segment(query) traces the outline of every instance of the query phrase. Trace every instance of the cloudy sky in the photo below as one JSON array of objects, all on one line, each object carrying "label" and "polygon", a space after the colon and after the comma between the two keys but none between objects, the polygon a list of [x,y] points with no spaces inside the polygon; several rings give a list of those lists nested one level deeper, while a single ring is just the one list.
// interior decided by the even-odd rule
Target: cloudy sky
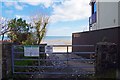
[{"label": "cloudy sky", "polygon": [[90,15],[90,6],[89,4],[90,0],[2,0],[2,1],[0,0],[0,16],[1,14],[3,18],[11,19],[12,18],[20,18],[20,17],[27,20],[29,23],[30,18],[35,14],[36,14],[40,13],[45,14],[50,16],[50,22],[48,26],[47,36],[70,36],[75,32],[80,32],[88,30],[88,26],[89,22],[88,19]]}]

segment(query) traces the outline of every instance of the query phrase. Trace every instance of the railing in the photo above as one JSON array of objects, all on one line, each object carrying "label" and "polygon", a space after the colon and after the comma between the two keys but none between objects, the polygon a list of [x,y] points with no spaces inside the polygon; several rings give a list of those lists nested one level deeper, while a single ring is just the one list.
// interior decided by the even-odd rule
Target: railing
[{"label": "railing", "polygon": [[95,24],[97,20],[97,16],[95,11],[94,15],[93,13],[91,17],[89,17],[89,23],[90,27],[94,22]]},{"label": "railing", "polygon": [[[94,71],[94,65],[95,64],[90,64],[86,62],[90,62],[92,61],[94,63],[95,59],[89,59],[81,58],[83,57],[76,55],[79,54],[95,54],[95,52],[73,52],[69,51],[69,48],[74,46],[79,47],[94,47],[94,45],[53,45],[52,44],[53,48],[58,47],[65,47],[66,49],[66,51],[62,52],[54,52],[54,51],[45,58],[41,58],[37,57],[27,58],[23,56],[22,58],[17,57],[17,55],[22,55],[24,54],[23,50],[22,52],[18,51],[15,50],[15,47],[21,47],[19,46],[23,47],[23,45],[13,45],[12,48],[12,70],[13,74],[68,74],[68,75],[72,74],[76,75],[81,74],[92,74],[96,73]],[[16,65],[15,61],[35,61],[39,64],[35,65],[37,64],[31,65],[21,65],[23,66],[19,65]],[[25,71],[28,69],[31,68],[31,69],[33,68],[37,70],[35,71]],[[45,63],[41,65],[40,64],[39,65],[40,61],[44,61]],[[47,54],[44,52],[39,52],[39,54]],[[19,71],[19,69],[23,69],[23,71]],[[48,69],[49,68],[48,72],[46,69]],[[42,46],[44,45],[40,45],[38,46]],[[50,65],[47,64],[49,63]],[[58,70],[61,69],[60,71]],[[41,71],[44,70],[46,71]],[[54,71],[55,70],[57,71]]]}]

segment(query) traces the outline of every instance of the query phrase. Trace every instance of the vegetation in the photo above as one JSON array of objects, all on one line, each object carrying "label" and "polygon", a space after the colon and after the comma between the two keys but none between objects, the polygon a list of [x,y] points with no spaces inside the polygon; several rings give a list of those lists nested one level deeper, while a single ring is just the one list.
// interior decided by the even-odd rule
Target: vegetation
[{"label": "vegetation", "polygon": [[31,25],[32,23],[31,27],[32,27],[30,34],[28,36],[26,41],[21,44],[26,44],[24,45],[29,44],[35,44],[39,45],[44,37],[45,37],[46,32],[49,19],[49,17],[39,16],[34,17],[32,18],[32,22]]},{"label": "vegetation", "polygon": [[[37,45],[35,44],[39,45],[44,37],[45,37],[47,29],[48,21],[49,21],[49,17],[45,16],[36,16],[35,18],[34,16],[31,22],[32,23],[27,23],[27,21],[22,19],[22,18],[17,19],[17,18],[12,19],[8,21],[9,20],[4,20],[2,24],[0,21],[0,27],[4,28],[4,30],[1,35],[2,35],[2,40],[4,40],[4,36],[5,34],[8,35],[8,36],[10,39],[12,43],[22,45],[20,44],[27,45]],[[19,66],[30,66],[34,65],[35,66],[44,64],[45,61],[41,61],[35,60],[37,61],[29,60],[21,60],[23,61],[16,60],[14,63],[14,65]],[[17,54],[15,55],[14,53],[14,57],[16,58],[23,59],[23,58],[28,59],[33,59],[46,58],[46,55],[44,54],[40,54],[40,56],[38,57],[26,57],[22,54]],[[15,71],[18,72],[31,72],[38,71],[38,68],[15,68]],[[16,52],[22,52],[24,51],[24,47],[20,47],[16,46],[14,47]],[[17,78],[28,77],[26,76],[28,75],[20,76],[22,75],[17,76],[19,75],[14,75],[13,77],[16,78]],[[42,49],[40,46],[40,50],[43,50],[44,48]],[[28,76],[29,78],[31,75]],[[12,73],[11,75],[12,76]]]},{"label": "vegetation", "polygon": [[30,30],[29,24],[26,23],[26,20],[22,20],[22,18],[18,19],[14,18],[16,19],[12,19],[8,22],[8,26],[9,30],[8,36],[11,40],[13,43],[20,44],[27,39],[27,37],[29,34],[29,28]]},{"label": "vegetation", "polygon": [[34,26],[33,25],[35,32],[35,33],[37,40],[37,44],[40,44],[41,41],[44,36],[45,36],[47,24],[48,24],[49,17],[39,16],[33,18]]},{"label": "vegetation", "polygon": [[9,20],[10,21],[4,20],[4,21],[0,23],[0,25],[3,29],[2,33],[0,35],[2,35],[2,40],[4,40],[4,35],[7,34],[11,41],[16,44],[24,44],[26,45],[37,44],[39,45],[41,41],[44,37],[46,33],[46,30],[49,19],[49,17],[45,16],[35,16],[37,17],[33,17],[32,21],[33,20],[29,25],[26,21],[26,20],[21,19],[23,18],[16,19],[16,18]]},{"label": "vegetation", "polygon": [[[32,22],[28,24],[26,20],[24,20],[21,18],[17,19],[15,18],[8,21],[3,22],[6,23],[1,25],[0,23],[0,28],[1,26],[5,29],[4,30],[1,35],[3,35],[2,41],[3,39],[4,41],[4,36],[6,33],[10,39],[12,43],[16,44],[31,45],[37,44],[38,46],[41,42],[41,41],[45,36],[47,30],[48,20],[49,22],[49,17],[45,16],[36,16],[38,17],[33,17]],[[15,61],[14,65],[19,66],[23,66],[40,65],[44,64],[44,61],[40,61],[36,60],[38,61],[26,60],[22,60],[24,61]],[[27,68],[27,70],[22,68],[23,69],[19,68],[20,69],[16,68],[15,67],[15,71],[20,71],[20,72],[24,71],[27,72],[31,72],[32,69],[33,73],[36,69],[37,68],[31,69],[33,68]],[[22,54],[19,55],[20,54],[18,54],[14,56],[20,59],[23,58],[29,59],[31,58],[33,59],[32,57],[26,57]],[[24,50],[24,48],[22,47],[14,47],[17,48],[16,51],[17,52],[23,52]],[[34,59],[42,58],[44,58],[47,56],[43,54],[39,54],[41,55],[38,57],[34,57]],[[13,77],[18,77],[17,74],[16,76]],[[20,77],[24,77],[22,76],[18,76]]]}]

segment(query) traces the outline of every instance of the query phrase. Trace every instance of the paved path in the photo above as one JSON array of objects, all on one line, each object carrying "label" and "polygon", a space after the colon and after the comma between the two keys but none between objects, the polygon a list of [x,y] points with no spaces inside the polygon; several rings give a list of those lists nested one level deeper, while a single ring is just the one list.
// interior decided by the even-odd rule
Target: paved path
[{"label": "paved path", "polygon": [[[94,66],[95,65],[86,63],[79,61],[59,61],[62,60],[69,58],[67,57],[72,58],[79,58],[83,59],[81,57],[73,54],[70,54],[69,56],[65,54],[51,54],[50,56],[49,54],[49,59],[54,59],[57,61],[50,61],[47,63],[52,63],[52,65],[58,67],[56,68],[51,68],[44,71],[46,72],[50,72],[53,73],[51,72],[63,73],[61,72],[73,73],[88,72],[94,71]],[[57,75],[53,74],[55,75],[37,75],[34,77],[39,78],[51,78],[55,77],[53,78],[58,77],[56,78],[60,77],[64,77],[67,75],[59,75],[55,74]],[[84,66],[90,67],[92,68],[84,68],[86,67]],[[70,68],[72,67],[79,67],[77,68]],[[84,67],[82,67],[83,65]],[[80,68],[81,67],[83,68]]]},{"label": "paved path", "polygon": [[[84,69],[86,71],[94,71],[94,64],[85,63],[85,61],[83,62],[84,61],[79,61],[75,60],[73,61],[68,61],[68,62],[66,61],[62,62],[67,65],[68,64],[70,66],[75,67],[79,67],[86,66],[91,68],[86,68],[84,67],[80,69]],[[83,58],[74,54],[70,54],[69,56],[65,54],[57,54],[54,56],[61,60],[63,59],[67,59],[68,57],[73,59],[77,59],[75,58],[79,59],[77,58],[82,59],[83,59]]]}]

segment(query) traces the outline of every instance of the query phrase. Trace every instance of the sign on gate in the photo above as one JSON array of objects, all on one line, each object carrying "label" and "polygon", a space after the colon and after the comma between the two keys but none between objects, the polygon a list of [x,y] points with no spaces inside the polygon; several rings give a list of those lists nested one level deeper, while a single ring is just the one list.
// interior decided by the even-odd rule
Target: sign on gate
[{"label": "sign on gate", "polygon": [[48,45],[46,46],[45,47],[45,53],[49,53],[47,54],[52,53],[53,53],[53,46],[49,45]]},{"label": "sign on gate", "polygon": [[24,46],[24,56],[33,56],[31,57],[35,56],[38,57],[39,55],[39,46]]}]

